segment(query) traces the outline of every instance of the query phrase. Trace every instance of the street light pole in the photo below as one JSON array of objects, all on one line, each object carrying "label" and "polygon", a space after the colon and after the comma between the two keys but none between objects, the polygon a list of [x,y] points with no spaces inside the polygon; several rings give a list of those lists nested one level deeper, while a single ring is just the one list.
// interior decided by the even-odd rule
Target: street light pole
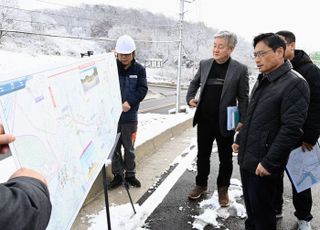
[{"label": "street light pole", "polygon": [[180,8],[179,31],[179,45],[178,64],[178,72],[176,88],[176,113],[179,113],[180,111],[180,97],[181,79],[181,74],[182,56],[182,36],[183,26],[184,8],[184,1],[186,0],[180,0]]}]

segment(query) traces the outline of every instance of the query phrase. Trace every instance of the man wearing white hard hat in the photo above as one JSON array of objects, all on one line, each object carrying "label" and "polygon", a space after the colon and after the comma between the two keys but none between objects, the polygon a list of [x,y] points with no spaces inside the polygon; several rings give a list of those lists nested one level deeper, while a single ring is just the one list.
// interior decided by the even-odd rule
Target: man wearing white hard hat
[{"label": "man wearing white hard hat", "polygon": [[[112,158],[112,171],[114,177],[109,186],[110,189],[118,187],[122,184],[124,179],[131,185],[135,187],[141,187],[140,181],[136,178],[134,145],[136,137],[137,127],[137,115],[140,103],[146,95],[148,91],[145,68],[135,60],[135,52],[136,48],[134,40],[128,35],[123,35],[118,38],[115,49],[116,54],[119,79],[122,101],[122,113],[118,125],[118,133],[122,133],[116,147],[115,152]],[[123,161],[122,163],[121,150],[122,145],[124,149],[124,154]]]}]

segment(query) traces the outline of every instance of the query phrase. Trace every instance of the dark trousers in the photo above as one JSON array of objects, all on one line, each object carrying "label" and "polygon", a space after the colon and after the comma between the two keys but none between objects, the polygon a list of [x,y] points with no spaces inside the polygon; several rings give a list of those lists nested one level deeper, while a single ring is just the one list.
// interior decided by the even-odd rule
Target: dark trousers
[{"label": "dark trousers", "polygon": [[210,159],[213,143],[215,139],[218,145],[219,163],[219,170],[217,180],[217,187],[229,186],[233,168],[232,159],[232,152],[233,136],[224,137],[220,134],[218,121],[207,121],[201,120],[197,126],[197,141],[198,145],[197,164],[197,168],[196,185],[203,186],[207,186],[208,177],[210,172]]},{"label": "dark trousers", "polygon": [[[118,124],[118,128],[117,132],[121,134],[115,150],[115,152],[112,158],[112,173],[115,175],[123,175],[123,173],[125,173],[125,177],[131,177],[135,176],[135,166],[136,166],[135,162],[135,158],[134,145],[136,136],[137,126],[137,122],[129,122],[131,123]],[[120,154],[122,154],[121,148],[123,145],[124,151],[124,153],[123,162],[121,162]]]},{"label": "dark trousers", "polygon": [[[293,184],[294,183],[291,183],[292,187],[292,198],[295,209],[294,215],[300,220],[310,221],[313,217],[311,213],[312,203],[312,196],[311,189],[307,189],[299,193],[297,193],[297,192]],[[280,210],[282,209],[283,201],[283,172],[280,178],[279,176],[279,180],[276,183],[276,188],[277,188],[275,197],[274,201],[274,205],[276,210]]]},{"label": "dark trousers", "polygon": [[240,172],[243,190],[244,201],[247,213],[247,218],[245,222],[245,230],[276,230],[276,221],[275,212],[273,204],[274,197],[276,190],[274,183],[278,180],[279,175],[274,175],[262,177],[258,176],[251,172],[249,172],[240,168]]}]

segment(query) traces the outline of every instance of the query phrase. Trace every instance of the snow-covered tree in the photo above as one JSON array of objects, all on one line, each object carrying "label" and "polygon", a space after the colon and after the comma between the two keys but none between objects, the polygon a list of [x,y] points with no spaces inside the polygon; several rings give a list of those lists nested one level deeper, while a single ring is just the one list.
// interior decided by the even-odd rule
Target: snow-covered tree
[{"label": "snow-covered tree", "polygon": [[12,12],[14,11],[14,7],[17,7],[17,2],[14,0],[0,0],[0,42],[0,44],[2,39],[6,34],[7,36],[7,32],[6,30],[14,29],[14,26],[16,22],[14,18],[12,16]]}]

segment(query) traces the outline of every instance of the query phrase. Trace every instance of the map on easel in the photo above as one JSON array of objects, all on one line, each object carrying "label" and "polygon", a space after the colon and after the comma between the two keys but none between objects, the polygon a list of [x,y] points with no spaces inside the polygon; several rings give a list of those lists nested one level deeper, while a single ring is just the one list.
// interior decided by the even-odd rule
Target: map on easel
[{"label": "map on easel", "polygon": [[47,229],[70,229],[70,228],[90,189],[111,151],[117,136],[117,124],[122,111],[120,89],[116,62],[113,52],[108,54],[77,60],[73,63],[62,66],[51,66],[46,69],[30,74],[26,71],[24,75],[14,73],[8,76],[6,81],[0,81],[0,120],[4,124],[6,132],[14,135],[16,139],[10,146],[17,168],[22,167],[30,168],[40,172],[47,178],[53,208],[49,224]]}]

